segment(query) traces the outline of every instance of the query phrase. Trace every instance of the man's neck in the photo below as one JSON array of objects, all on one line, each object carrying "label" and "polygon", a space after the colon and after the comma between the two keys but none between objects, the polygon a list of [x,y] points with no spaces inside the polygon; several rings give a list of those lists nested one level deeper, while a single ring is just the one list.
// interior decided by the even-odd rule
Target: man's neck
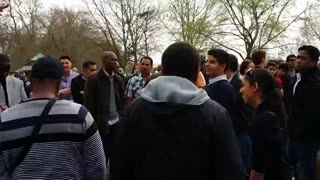
[{"label": "man's neck", "polygon": [[113,73],[113,70],[104,68],[105,73],[106,72],[110,75],[114,74]]},{"label": "man's neck", "polygon": [[64,75],[65,77],[70,75],[71,71],[66,71],[68,72],[64,72]]},{"label": "man's neck", "polygon": [[264,64],[258,64],[260,65],[255,65],[255,68],[260,68],[264,69],[264,67],[265,69]]},{"label": "man's neck", "polygon": [[30,98],[31,99],[47,98],[51,98],[50,99],[55,97],[57,96],[53,94],[55,93],[50,92],[40,91],[34,91]]},{"label": "man's neck", "polygon": [[146,79],[150,77],[150,73],[144,74],[141,73],[141,77],[144,79]]},{"label": "man's neck", "polygon": [[84,74],[82,74],[82,77],[86,80],[87,80],[89,76]]},{"label": "man's neck", "polygon": [[236,73],[237,72],[229,72],[225,75],[227,75],[227,79],[229,80],[233,78]]},{"label": "man's neck", "polygon": [[252,105],[254,108],[255,109],[257,109],[259,106],[263,101],[263,100],[259,98],[255,100]]},{"label": "man's neck", "polygon": [[212,77],[211,75],[210,79],[214,79],[221,76],[225,75],[226,74],[222,74]]},{"label": "man's neck", "polygon": [[295,68],[292,68],[287,71],[290,73],[295,73]]}]

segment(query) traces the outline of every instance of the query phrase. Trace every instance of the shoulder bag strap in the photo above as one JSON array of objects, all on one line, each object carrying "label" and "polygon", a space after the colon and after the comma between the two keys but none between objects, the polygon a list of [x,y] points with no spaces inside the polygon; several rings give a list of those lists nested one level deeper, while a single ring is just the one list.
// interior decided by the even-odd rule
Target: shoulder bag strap
[{"label": "shoulder bag strap", "polygon": [[56,98],[53,98],[49,100],[49,101],[42,112],[40,118],[41,119],[38,124],[34,127],[31,137],[27,142],[22,151],[18,156],[18,157],[14,164],[13,163],[11,167],[8,167],[8,173],[9,179],[12,179],[12,176],[15,170],[22,162],[25,158],[29,151],[35,139],[39,134],[41,128],[44,123],[46,118],[47,118],[48,114],[57,100]]}]

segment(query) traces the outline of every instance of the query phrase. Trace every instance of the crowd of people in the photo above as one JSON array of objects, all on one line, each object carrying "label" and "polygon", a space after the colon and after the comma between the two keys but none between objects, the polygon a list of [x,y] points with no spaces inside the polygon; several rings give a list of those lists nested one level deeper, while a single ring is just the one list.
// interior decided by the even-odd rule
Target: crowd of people
[{"label": "crowd of people", "polygon": [[101,55],[102,68],[98,69],[95,61],[84,61],[80,75],[73,68],[70,56],[62,56],[58,59],[49,56],[38,59],[32,67],[30,74],[18,74],[10,75],[10,57],[5,54],[0,54],[0,179],[87,179],[142,180],[173,179],[185,180],[204,179],[239,180],[315,180],[320,178],[320,122],[318,111],[320,104],[320,71],[317,65],[320,53],[316,47],[308,45],[299,48],[296,55],[289,55],[285,61],[267,60],[267,53],[263,50],[255,50],[249,59],[245,59],[240,65],[237,57],[221,49],[210,49],[204,58],[192,45],[182,42],[176,42],[168,47],[162,54],[161,65],[153,69],[153,59],[147,56],[143,56],[128,75],[119,65],[115,52],[107,51]]}]

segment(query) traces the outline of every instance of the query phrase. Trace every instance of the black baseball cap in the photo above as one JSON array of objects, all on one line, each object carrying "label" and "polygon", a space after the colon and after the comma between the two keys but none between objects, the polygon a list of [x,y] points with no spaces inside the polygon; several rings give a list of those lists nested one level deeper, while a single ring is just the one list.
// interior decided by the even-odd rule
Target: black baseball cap
[{"label": "black baseball cap", "polygon": [[59,59],[54,58],[50,57],[42,57],[37,60],[32,67],[31,72],[31,78],[40,79],[44,79],[61,80],[63,76],[63,67],[59,60]]}]

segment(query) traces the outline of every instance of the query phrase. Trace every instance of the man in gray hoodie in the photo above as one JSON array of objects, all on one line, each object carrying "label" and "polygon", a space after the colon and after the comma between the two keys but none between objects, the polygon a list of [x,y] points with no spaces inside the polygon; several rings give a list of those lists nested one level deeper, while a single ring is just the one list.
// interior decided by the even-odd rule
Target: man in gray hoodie
[{"label": "man in gray hoodie", "polygon": [[111,160],[111,175],[113,180],[191,180],[197,179],[206,180],[212,179],[235,180],[240,180],[244,179],[245,172],[242,165],[239,149],[231,121],[227,112],[222,106],[210,99],[205,91],[197,88],[194,83],[197,78],[199,67],[200,57],[196,49],[187,43],[179,42],[168,47],[165,51],[162,57],[163,75],[152,81],[142,90],[141,97],[135,100],[126,110],[123,117],[120,122],[120,126],[114,150],[114,155]]}]

